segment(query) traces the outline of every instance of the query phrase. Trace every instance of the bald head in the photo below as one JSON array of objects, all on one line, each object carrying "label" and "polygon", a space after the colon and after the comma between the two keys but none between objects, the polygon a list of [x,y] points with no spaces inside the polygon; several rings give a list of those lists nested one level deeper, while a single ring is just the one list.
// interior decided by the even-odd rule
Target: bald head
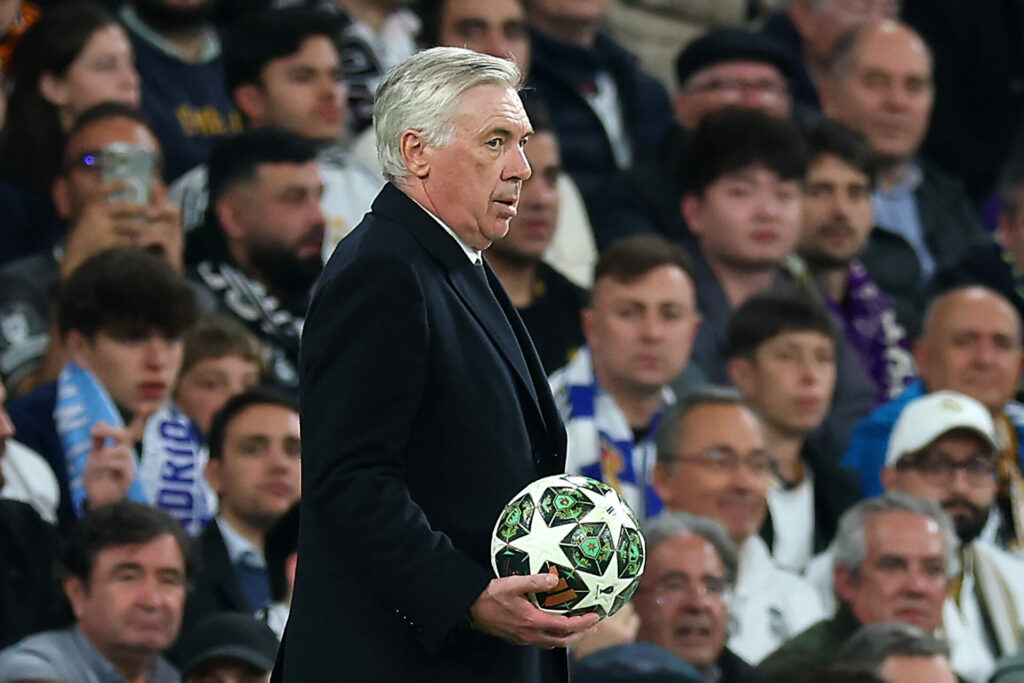
[{"label": "bald head", "polygon": [[1005,405],[1014,395],[1019,384],[1022,358],[1020,320],[1016,310],[1003,296],[983,286],[968,286],[951,290],[934,300],[927,311],[923,333],[915,348],[915,356],[921,376],[929,391],[948,389],[961,392],[978,400],[995,414],[1001,413]]},{"label": "bald head", "polygon": [[934,99],[931,54],[926,44],[914,30],[899,21],[884,20],[867,24],[842,38],[838,41],[820,90],[823,110],[826,115],[864,134],[881,157],[892,163],[905,162],[916,154],[928,129]]}]

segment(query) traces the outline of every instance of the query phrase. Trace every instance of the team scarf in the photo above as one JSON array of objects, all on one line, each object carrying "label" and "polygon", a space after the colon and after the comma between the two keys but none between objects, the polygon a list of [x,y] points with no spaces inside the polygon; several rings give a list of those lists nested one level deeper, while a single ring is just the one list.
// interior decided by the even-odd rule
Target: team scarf
[{"label": "team scarf", "polygon": [[847,293],[847,309],[827,296],[823,296],[830,309],[843,323],[845,335],[857,352],[865,369],[878,389],[875,405],[879,405],[897,397],[916,375],[916,369],[909,349],[905,331],[896,318],[895,311],[859,261],[851,261],[849,268],[849,281]]},{"label": "team scarf", "polygon": [[[202,475],[206,457],[197,428],[172,402],[168,401],[145,423],[141,461],[132,449],[136,475],[124,497],[130,500],[162,508],[180,521],[190,533],[198,534],[213,515],[213,497]],[[73,509],[78,516],[83,515],[86,496],[83,477],[93,440],[90,432],[94,425],[101,422],[123,430],[124,421],[109,395],[95,376],[72,361],[63,368],[57,380],[57,400],[53,416],[64,453],[69,477],[69,488]]]},{"label": "team scarf", "polygon": [[[662,411],[656,414],[644,439],[636,444],[633,432],[610,394],[602,389],[594,376],[589,349],[585,346],[580,348],[569,365],[553,374],[549,380],[567,430],[568,446],[566,471],[590,477],[606,483],[619,492],[641,519],[656,516],[664,506],[652,486],[652,475],[656,452],[654,434]],[[675,402],[674,394],[667,387],[663,392],[664,404]]]}]

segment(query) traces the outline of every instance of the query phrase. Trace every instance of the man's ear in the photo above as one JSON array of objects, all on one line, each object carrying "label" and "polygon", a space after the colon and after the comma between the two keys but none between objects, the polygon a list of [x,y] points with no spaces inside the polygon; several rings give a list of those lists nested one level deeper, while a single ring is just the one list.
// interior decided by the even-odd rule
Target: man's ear
[{"label": "man's ear", "polygon": [[833,571],[833,575],[834,589],[837,596],[844,602],[849,604],[853,602],[858,582],[856,578],[856,573],[845,567],[836,566]]},{"label": "man's ear", "polygon": [[67,332],[64,341],[65,347],[71,359],[78,365],[87,370],[91,370],[89,360],[89,356],[87,352],[91,346],[90,340],[78,330],[72,329]]},{"label": "man's ear", "polygon": [[667,509],[673,507],[674,499],[671,488],[668,484],[668,480],[670,476],[668,469],[669,465],[660,462],[656,462],[653,468],[652,475],[652,487]]},{"label": "man's ear", "polygon": [[[71,209],[70,188],[67,178],[62,175],[55,178],[51,187],[51,197],[58,217],[62,220],[66,222],[70,219]],[[69,225],[69,229],[73,227]]]},{"label": "man's ear", "polygon": [[207,462],[204,473],[207,482],[212,490],[220,497],[222,490],[222,483],[223,465],[220,458],[210,458]]},{"label": "man's ear", "polygon": [[690,194],[685,194],[680,201],[680,210],[685,221],[690,230],[694,235],[700,237],[703,233],[703,224],[701,212],[701,201],[696,195]]},{"label": "man's ear", "polygon": [[63,580],[63,590],[69,602],[76,620],[80,618],[83,610],[85,600],[88,596],[88,590],[84,583],[77,577],[73,576],[69,576]]},{"label": "man's ear", "polygon": [[420,131],[410,129],[404,131],[400,139],[400,152],[406,167],[411,175],[421,179],[426,178],[429,174],[433,147],[427,143]]},{"label": "man's ear", "polygon": [[881,469],[880,478],[884,491],[889,491],[900,490],[899,481],[899,472],[894,467],[886,466]]},{"label": "man's ear", "polygon": [[232,240],[241,240],[245,238],[247,232],[239,216],[241,208],[238,199],[234,194],[229,192],[228,194],[219,198],[214,207],[214,211],[224,236]]},{"label": "man's ear", "polygon": [[233,93],[233,99],[240,112],[253,123],[258,126],[266,119],[266,98],[259,86],[250,83],[236,87]]},{"label": "man's ear", "polygon": [[748,399],[756,395],[757,391],[756,370],[752,361],[746,357],[738,356],[727,361],[727,372],[731,382],[739,391],[742,395]]}]

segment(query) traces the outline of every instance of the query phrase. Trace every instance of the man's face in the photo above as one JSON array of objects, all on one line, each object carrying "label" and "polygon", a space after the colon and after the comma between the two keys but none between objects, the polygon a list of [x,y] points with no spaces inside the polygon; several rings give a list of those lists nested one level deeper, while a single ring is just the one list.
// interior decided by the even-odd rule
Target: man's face
[{"label": "man's face", "polygon": [[760,270],[777,267],[794,248],[799,234],[801,202],[799,181],[783,180],[773,172],[760,166],[752,166],[725,175],[707,187],[703,197],[692,195],[685,196],[682,204],[684,216],[698,240],[703,254],[713,263],[722,263],[739,270]]},{"label": "man's face", "polygon": [[[716,519],[724,526],[736,544],[740,545],[759,530],[765,518],[767,489],[771,481],[770,468],[751,465],[768,461],[761,425],[750,410],[740,405],[700,405],[688,413],[678,427],[675,441],[676,455],[685,459],[668,466],[659,462],[655,469],[655,488],[667,508]],[[740,458],[740,465],[734,468],[724,467],[721,458],[714,459],[704,456],[714,453]]]},{"label": "man's face", "polygon": [[447,0],[443,5],[438,38],[440,46],[463,47],[482,53],[514,60],[525,74],[530,70],[530,46],[524,11],[520,0]]},{"label": "man's face", "polygon": [[142,544],[109,546],[98,552],[87,585],[76,578],[65,579],[64,586],[79,627],[91,643],[110,660],[159,655],[175,641],[180,627],[185,595],[185,561],[177,541],[171,534],[162,534]]},{"label": "man's face", "polygon": [[243,266],[257,272],[259,276],[274,287],[297,292],[307,291],[322,268],[322,248],[325,230],[325,221],[320,204],[323,189],[315,161],[306,163],[267,163],[258,167],[256,180],[249,182],[242,182],[222,197],[219,203],[218,215],[233,255]]},{"label": "man's face", "polygon": [[836,379],[835,344],[832,338],[816,331],[782,332],[760,345],[752,358],[737,358],[730,362],[730,373],[735,384],[768,424],[775,430],[786,435],[803,437],[821,423],[830,407]]},{"label": "man's face", "polygon": [[866,135],[877,155],[899,163],[908,160],[916,154],[928,129],[934,97],[931,61],[924,43],[909,30],[893,22],[885,22],[860,38],[846,69],[828,79],[821,89],[823,110],[826,115]]},{"label": "man's face", "polygon": [[558,179],[561,173],[561,159],[557,141],[551,132],[542,132],[533,136],[526,146],[526,156],[532,171],[531,178],[523,182],[519,200],[518,215],[511,221],[508,234],[491,245],[490,253],[497,253],[502,257],[522,262],[538,262],[553,238],[559,215]]},{"label": "man's face", "polygon": [[583,331],[592,355],[594,367],[600,382],[611,391],[656,392],[681,373],[687,363],[699,320],[696,309],[694,288],[689,276],[676,265],[660,266],[631,282],[621,282],[611,277],[603,277],[595,284],[591,304],[582,314]]},{"label": "man's face", "polygon": [[92,372],[118,407],[132,415],[148,415],[154,412],[171,394],[182,360],[182,343],[179,337],[169,338],[156,331],[128,331],[122,332],[100,331],[90,340],[74,329],[68,334],[68,345],[73,359],[82,367]]},{"label": "man's face", "polygon": [[[900,0],[824,0],[822,7],[817,10],[796,12],[796,25],[806,48],[814,60],[819,62],[828,58],[839,38],[849,31],[864,25],[884,19],[897,19],[900,7]],[[802,7],[806,7],[814,0],[805,0]]]},{"label": "man's face", "polygon": [[958,680],[951,668],[950,663],[946,657],[938,655],[928,657],[922,656],[902,656],[894,655],[886,658],[875,672],[887,683],[919,683],[925,681],[932,683],[954,683]]},{"label": "man's face", "polygon": [[947,594],[946,561],[945,543],[939,526],[932,518],[902,510],[871,515],[865,526],[866,554],[857,572],[837,566],[835,576],[837,594],[850,605],[859,622],[865,625],[886,622],[904,622],[930,633],[941,625],[943,603]]},{"label": "man's face", "polygon": [[814,160],[810,165],[804,181],[802,209],[802,228],[797,250],[812,268],[830,268],[845,267],[864,250],[874,224],[871,181],[866,174],[837,156],[826,154]]},{"label": "man's face", "polygon": [[[122,118],[99,119],[78,131],[66,144],[63,160],[64,169],[55,181],[53,188],[53,198],[59,217],[70,225],[74,225],[86,207],[94,203],[107,201],[107,190],[103,180],[102,163],[97,163],[102,149],[114,143],[122,143],[141,146],[157,158],[161,158],[159,143],[147,127],[134,120]],[[150,204],[154,205],[166,198],[166,188],[161,178],[161,168],[156,163],[150,182]]]},{"label": "man's face", "polygon": [[333,43],[326,36],[313,36],[306,39],[294,54],[269,61],[261,72],[259,85],[243,85],[235,95],[240,107],[256,127],[273,126],[292,132],[307,139],[318,141],[335,141],[341,136],[346,116],[347,91],[342,81],[342,69],[340,57]]},{"label": "man's face", "polygon": [[729,106],[735,106],[760,110],[772,116],[783,118],[790,116],[792,104],[785,78],[777,67],[766,62],[748,61],[727,61],[710,65],[693,74],[675,98],[676,121],[687,131],[695,130],[705,115]]},{"label": "man's face", "polygon": [[522,182],[530,178],[531,170],[522,146],[532,129],[518,94],[513,89],[494,85],[480,85],[465,91],[460,97],[454,116],[454,136],[446,146],[425,145],[424,165],[416,171],[433,212],[463,240],[475,249],[486,249],[494,241],[505,236],[509,229],[509,222],[516,214]]},{"label": "man's face", "polygon": [[727,634],[727,607],[725,596],[727,585],[726,569],[713,545],[699,535],[685,534],[663,541],[648,555],[646,568],[634,601],[641,624],[637,638],[665,648],[684,661],[703,668],[716,661],[724,647]]},{"label": "man's face", "polygon": [[229,355],[220,357],[201,359],[180,377],[175,394],[176,402],[186,414],[195,420],[203,434],[208,434],[212,418],[230,398],[257,384],[260,378],[260,368],[254,361],[235,355]]},{"label": "man's face", "polygon": [[238,659],[227,657],[213,659],[184,676],[184,683],[269,683],[271,674],[260,670],[251,664]]},{"label": "man's face", "polygon": [[225,431],[221,458],[209,460],[206,472],[209,483],[219,497],[221,512],[231,520],[240,520],[249,526],[267,529],[300,498],[300,481],[301,447],[298,414],[286,407],[270,404],[255,404],[238,413],[229,423]]},{"label": "man's face", "polygon": [[990,445],[976,433],[966,430],[956,430],[940,437],[917,453],[905,455],[896,467],[888,467],[883,472],[882,479],[886,490],[902,491],[941,504],[953,520],[962,543],[967,544],[977,538],[987,521],[997,490],[995,471],[997,457]]},{"label": "man's face", "polygon": [[1001,413],[1016,391],[1020,377],[1022,357],[1020,325],[1016,309],[1001,297],[981,288],[970,288],[949,293],[934,306],[923,335],[915,349],[915,356],[921,376],[930,391],[953,390],[975,398],[995,414]]},{"label": "man's face", "polygon": [[588,23],[601,21],[607,13],[611,5],[612,0],[527,0],[527,8],[531,14],[536,13],[543,15],[548,21],[556,20],[564,22],[577,23],[584,22]]}]

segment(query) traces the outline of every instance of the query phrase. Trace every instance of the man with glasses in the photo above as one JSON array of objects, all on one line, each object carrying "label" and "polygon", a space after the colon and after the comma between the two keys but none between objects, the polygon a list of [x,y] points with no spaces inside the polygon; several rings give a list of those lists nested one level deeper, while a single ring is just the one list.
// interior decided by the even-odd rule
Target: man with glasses
[{"label": "man with glasses", "polygon": [[738,563],[736,548],[719,522],[681,512],[665,512],[646,525],[647,559],[645,571],[633,602],[641,622],[637,638],[665,648],[700,671],[704,678],[719,683],[755,683],[760,680],[757,672],[726,646],[728,631],[728,611],[727,594],[735,585]]},{"label": "man with glasses", "polygon": [[735,390],[711,386],[695,391],[663,414],[657,435],[657,462],[654,469],[654,486],[666,508],[708,517],[721,523],[739,551],[735,588],[730,603],[730,648],[749,663],[754,665],[770,652],[826,614],[812,587],[802,579],[775,566],[764,542],[757,534],[766,516],[768,488],[772,480],[772,460],[766,448],[762,425]]}]

